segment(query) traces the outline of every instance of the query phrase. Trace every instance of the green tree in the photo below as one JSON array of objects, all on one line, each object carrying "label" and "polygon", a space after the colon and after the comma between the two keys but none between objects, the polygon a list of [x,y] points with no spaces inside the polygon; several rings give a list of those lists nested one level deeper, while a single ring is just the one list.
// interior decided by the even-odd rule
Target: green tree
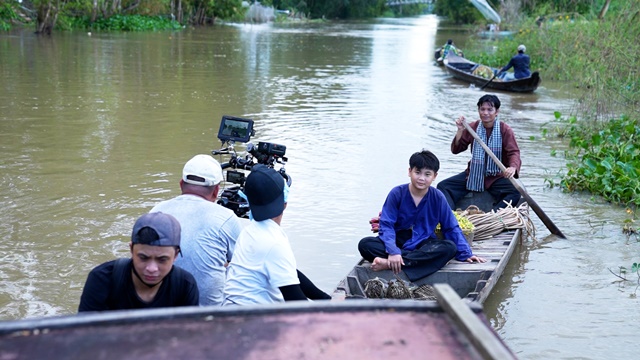
[{"label": "green tree", "polygon": [[56,24],[61,7],[64,3],[64,0],[34,0],[33,4],[35,5],[36,9],[36,33],[50,35]]},{"label": "green tree", "polygon": [[478,10],[467,0],[438,0],[435,4],[433,12],[438,15],[445,17],[456,24],[471,24],[481,19],[482,17]]}]

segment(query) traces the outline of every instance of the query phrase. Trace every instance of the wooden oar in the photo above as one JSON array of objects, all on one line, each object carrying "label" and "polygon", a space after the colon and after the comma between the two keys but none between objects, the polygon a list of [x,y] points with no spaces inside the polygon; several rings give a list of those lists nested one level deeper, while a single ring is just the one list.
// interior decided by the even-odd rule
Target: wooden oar
[{"label": "wooden oar", "polygon": [[[544,224],[551,232],[553,234],[562,238],[566,238],[564,235],[556,226],[540,207],[529,195],[524,188],[523,189],[513,176],[508,178],[538,216]],[[490,149],[479,137],[473,129],[464,121],[462,122],[467,131],[472,135],[474,139],[478,141],[485,151],[503,172],[505,172],[506,168]]]},{"label": "wooden oar", "polygon": [[481,91],[495,79],[497,75],[497,73],[494,73],[493,77],[481,87],[478,89]]}]

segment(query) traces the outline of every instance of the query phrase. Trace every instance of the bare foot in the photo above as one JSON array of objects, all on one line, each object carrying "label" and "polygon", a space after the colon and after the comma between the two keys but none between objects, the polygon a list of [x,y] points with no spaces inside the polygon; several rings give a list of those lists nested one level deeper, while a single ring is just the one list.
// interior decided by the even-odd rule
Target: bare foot
[{"label": "bare foot", "polygon": [[388,260],[383,258],[377,257],[375,257],[373,262],[371,266],[372,271],[377,271],[388,270],[390,269]]}]

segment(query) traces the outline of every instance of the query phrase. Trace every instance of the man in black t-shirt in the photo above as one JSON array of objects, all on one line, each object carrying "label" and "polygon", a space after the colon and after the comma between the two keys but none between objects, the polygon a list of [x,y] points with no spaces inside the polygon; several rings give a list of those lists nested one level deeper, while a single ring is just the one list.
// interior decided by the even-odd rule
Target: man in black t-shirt
[{"label": "man in black t-shirt", "polygon": [[132,233],[130,247],[132,259],[118,259],[104,263],[94,268],[89,274],[83,290],[78,312],[184,306],[198,305],[199,293],[195,278],[188,272],[172,264],[180,252],[180,223],[172,216],[161,212],[145,214],[136,221]]}]

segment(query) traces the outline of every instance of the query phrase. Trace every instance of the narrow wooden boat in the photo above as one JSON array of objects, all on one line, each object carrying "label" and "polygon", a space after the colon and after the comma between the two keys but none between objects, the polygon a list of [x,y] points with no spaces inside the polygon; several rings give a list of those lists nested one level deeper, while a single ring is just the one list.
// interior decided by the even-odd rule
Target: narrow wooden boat
[{"label": "narrow wooden boat", "polygon": [[[473,62],[465,58],[451,54],[445,59],[444,64],[446,68],[454,78],[480,86],[484,86],[499,69],[491,68],[484,65]],[[526,93],[535,91],[541,82],[540,74],[535,70],[530,77],[506,81],[496,78],[485,87],[497,90]],[[477,74],[480,69],[485,71],[484,77]]]},{"label": "narrow wooden boat", "polygon": [[514,355],[506,346],[492,328],[483,314],[480,305],[465,303],[448,285],[436,286],[437,302],[427,302],[392,300],[374,301],[363,300],[343,301],[292,302],[267,306],[191,307],[102,312],[59,317],[0,322],[0,359],[178,359],[335,359],[340,358],[363,359],[379,358],[408,359],[515,359]]},{"label": "narrow wooden boat", "polygon": [[478,31],[477,36],[483,39],[496,39],[509,38],[513,38],[515,32],[511,31],[490,31],[487,30],[483,31]]},{"label": "narrow wooden boat", "polygon": [[[473,241],[472,249],[474,254],[487,259],[486,263],[468,263],[452,260],[436,273],[411,283],[402,271],[397,277],[408,283],[409,288],[418,289],[426,285],[432,285],[442,283],[449,284],[460,297],[475,302],[482,304],[488,297],[500,278],[512,255],[521,241],[522,230],[518,229],[503,232],[490,239],[481,241]],[[379,271],[372,271],[369,262],[361,259],[338,284],[334,292],[334,296],[343,296],[349,298],[368,298],[365,294],[365,285],[368,280],[378,278],[388,282],[398,279],[391,270]]]},{"label": "narrow wooden boat", "polygon": [[[334,296],[343,296],[349,298],[366,298],[365,289],[367,281],[378,278],[388,283],[392,281],[401,280],[411,289],[419,289],[429,285],[444,283],[449,284],[460,297],[472,302],[483,303],[496,285],[517,247],[521,243],[523,231],[519,229],[504,231],[486,240],[472,242],[472,249],[474,254],[487,259],[486,263],[469,263],[452,260],[436,273],[411,283],[402,271],[397,277],[391,270],[379,271],[371,271],[371,264],[362,258],[338,284],[334,291]],[[483,211],[490,211],[494,200],[488,192],[471,193],[457,203],[457,208],[464,209],[473,204]]]}]

